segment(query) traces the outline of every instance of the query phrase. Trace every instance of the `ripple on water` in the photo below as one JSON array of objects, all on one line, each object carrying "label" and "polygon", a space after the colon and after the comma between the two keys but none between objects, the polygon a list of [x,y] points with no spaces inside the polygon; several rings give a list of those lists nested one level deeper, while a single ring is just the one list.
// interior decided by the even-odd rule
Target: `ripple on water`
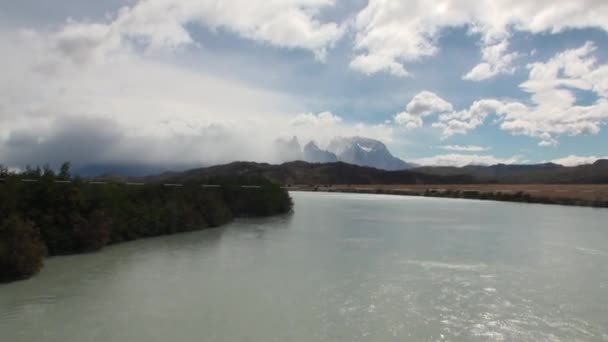
[{"label": "ripple on water", "polygon": [[578,246],[578,247],[574,248],[581,253],[593,256],[607,256],[608,254],[608,253],[605,252],[600,250],[589,248],[582,247]]},{"label": "ripple on water", "polygon": [[401,263],[414,265],[422,267],[426,269],[443,269],[461,271],[480,271],[486,268],[488,266],[482,263],[474,264],[463,264],[449,263],[430,261],[410,260],[406,260]]}]

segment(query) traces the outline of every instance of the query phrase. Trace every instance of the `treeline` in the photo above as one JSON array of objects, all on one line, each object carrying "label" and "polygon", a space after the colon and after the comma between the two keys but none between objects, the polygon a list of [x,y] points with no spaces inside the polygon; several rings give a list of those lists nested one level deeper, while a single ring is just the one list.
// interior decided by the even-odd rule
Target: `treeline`
[{"label": "treeline", "polygon": [[[196,230],[222,225],[237,217],[254,216],[267,216],[286,213],[292,209],[292,201],[286,191],[264,179],[247,177],[215,178],[213,184],[220,184],[221,188],[201,188],[201,182],[189,181],[182,187],[168,187],[155,183],[137,186],[129,186],[123,183],[94,184],[70,175],[69,164],[64,164],[58,174],[48,167],[29,169],[17,174],[0,167],[0,226],[0,281],[7,281],[29,277],[39,271],[46,255],[62,255],[95,251],[107,245],[142,238]],[[255,189],[240,188],[244,184],[261,186]]]}]

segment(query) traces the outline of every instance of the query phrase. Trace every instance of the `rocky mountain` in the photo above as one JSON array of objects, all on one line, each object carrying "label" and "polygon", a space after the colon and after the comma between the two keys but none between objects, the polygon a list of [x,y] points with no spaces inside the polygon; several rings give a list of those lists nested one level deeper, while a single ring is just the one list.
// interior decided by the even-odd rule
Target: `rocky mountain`
[{"label": "rocky mountain", "polygon": [[278,160],[283,161],[288,161],[303,160],[303,156],[302,149],[297,137],[295,136],[290,139],[286,139],[282,138],[276,140],[274,145],[277,155]]},{"label": "rocky mountain", "polygon": [[315,142],[311,141],[304,147],[303,152],[303,157],[305,161],[312,163],[324,163],[337,162],[338,158],[335,154],[328,151],[322,150],[317,146]]},{"label": "rocky mountain", "polygon": [[360,137],[350,137],[348,138],[334,138],[330,143],[328,147],[328,151],[334,153],[338,158],[338,160],[351,164],[362,166],[374,167],[379,169],[390,170],[400,170],[409,169],[414,166],[398,158],[393,156],[385,145],[380,141],[368,138]]},{"label": "rocky mountain", "polygon": [[415,165],[407,163],[391,154],[387,147],[381,141],[363,137],[337,137],[332,140],[326,150],[321,149],[316,143],[312,141],[305,145],[302,149],[297,137],[289,139],[279,139],[275,141],[275,148],[278,160],[282,162],[299,161],[304,161],[312,163],[329,163],[339,161],[354,165],[371,167],[389,171],[410,169]]}]

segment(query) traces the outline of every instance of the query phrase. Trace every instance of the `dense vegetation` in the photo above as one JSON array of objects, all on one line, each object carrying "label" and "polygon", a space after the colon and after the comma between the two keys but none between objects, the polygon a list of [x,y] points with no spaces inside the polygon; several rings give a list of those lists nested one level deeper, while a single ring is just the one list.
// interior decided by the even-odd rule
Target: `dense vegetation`
[{"label": "dense vegetation", "polygon": [[[223,185],[219,188],[202,188],[200,180],[190,179],[181,187],[168,187],[158,183],[142,185],[129,185],[122,183],[95,184],[69,175],[69,165],[65,164],[58,173],[47,167],[27,170],[20,174],[13,174],[0,168],[0,228],[0,282],[28,277],[40,270],[45,255],[60,255],[96,251],[107,245],[141,238],[196,230],[222,225],[236,217],[253,216],[266,216],[290,212],[292,206],[291,199],[286,191],[264,179],[256,177],[213,178],[213,183]],[[240,188],[244,184],[261,186],[255,189]]]}]

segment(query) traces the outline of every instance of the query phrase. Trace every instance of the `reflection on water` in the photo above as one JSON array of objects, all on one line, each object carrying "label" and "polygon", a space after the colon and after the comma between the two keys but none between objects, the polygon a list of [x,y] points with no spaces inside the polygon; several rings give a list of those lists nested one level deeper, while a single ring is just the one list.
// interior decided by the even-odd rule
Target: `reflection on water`
[{"label": "reflection on water", "polygon": [[401,341],[608,341],[608,232],[605,227],[608,211],[594,209],[455,200],[364,195],[295,193],[296,214],[268,219],[239,221],[224,228],[152,239],[110,247],[99,253],[49,259],[41,274],[27,281],[0,285],[0,335],[3,341]]}]

